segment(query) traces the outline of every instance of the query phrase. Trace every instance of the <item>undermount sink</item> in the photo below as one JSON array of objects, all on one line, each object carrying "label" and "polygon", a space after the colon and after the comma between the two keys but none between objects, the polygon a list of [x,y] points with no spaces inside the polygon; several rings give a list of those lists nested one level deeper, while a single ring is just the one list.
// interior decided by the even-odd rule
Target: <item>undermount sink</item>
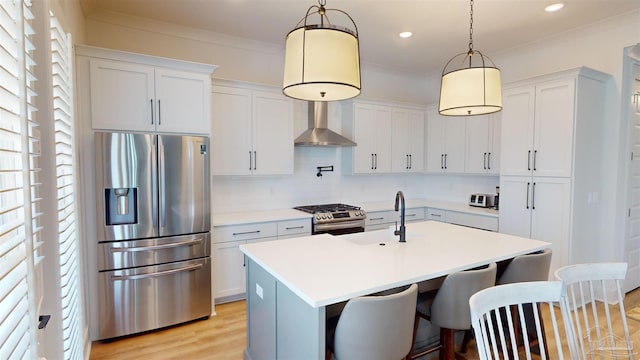
[{"label": "undermount sink", "polygon": [[[399,242],[399,237],[396,235],[394,235],[395,226],[390,226],[389,229],[357,233],[344,236],[346,240],[357,245],[385,244],[390,243]],[[419,233],[406,229],[406,238],[408,242],[413,238],[420,235]]]}]

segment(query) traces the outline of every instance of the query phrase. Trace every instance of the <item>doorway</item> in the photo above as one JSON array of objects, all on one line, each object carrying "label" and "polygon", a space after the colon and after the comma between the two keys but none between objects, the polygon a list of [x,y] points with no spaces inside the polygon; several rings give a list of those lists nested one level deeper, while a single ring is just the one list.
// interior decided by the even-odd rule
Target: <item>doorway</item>
[{"label": "doorway", "polygon": [[627,172],[626,199],[627,215],[625,223],[625,252],[629,266],[625,286],[626,292],[640,287],[640,44],[630,48],[627,55],[630,66],[630,84],[627,88],[631,91],[625,99],[629,99],[626,111],[628,115],[628,154]]}]

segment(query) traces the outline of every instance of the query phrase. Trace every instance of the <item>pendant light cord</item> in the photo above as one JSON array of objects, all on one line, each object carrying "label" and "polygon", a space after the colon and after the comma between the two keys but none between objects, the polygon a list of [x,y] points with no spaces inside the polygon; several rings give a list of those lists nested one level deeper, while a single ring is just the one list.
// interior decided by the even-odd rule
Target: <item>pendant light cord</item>
[{"label": "pendant light cord", "polygon": [[472,37],[473,33],[473,8],[474,0],[470,0],[470,21],[469,40],[469,55],[472,55],[473,53],[473,41]]}]

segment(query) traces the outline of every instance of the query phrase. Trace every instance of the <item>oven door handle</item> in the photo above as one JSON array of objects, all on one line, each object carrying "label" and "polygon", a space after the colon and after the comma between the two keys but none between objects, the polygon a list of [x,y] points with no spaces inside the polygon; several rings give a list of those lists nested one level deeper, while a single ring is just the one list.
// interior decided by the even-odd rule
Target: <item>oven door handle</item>
[{"label": "oven door handle", "polygon": [[339,230],[343,229],[354,228],[364,228],[365,224],[364,220],[353,220],[349,221],[334,222],[323,224],[315,224],[315,232],[322,231]]}]

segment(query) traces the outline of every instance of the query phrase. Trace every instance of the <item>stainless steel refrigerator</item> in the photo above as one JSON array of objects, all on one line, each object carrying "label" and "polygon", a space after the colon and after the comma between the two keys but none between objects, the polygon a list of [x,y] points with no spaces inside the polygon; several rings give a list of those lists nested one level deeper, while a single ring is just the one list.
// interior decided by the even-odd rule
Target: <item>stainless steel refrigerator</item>
[{"label": "stainless steel refrigerator", "polygon": [[96,163],[98,267],[99,309],[99,339],[106,339],[150,330],[209,316],[211,312],[211,277],[209,157],[209,139],[204,137],[111,132],[96,132],[95,137]]}]

